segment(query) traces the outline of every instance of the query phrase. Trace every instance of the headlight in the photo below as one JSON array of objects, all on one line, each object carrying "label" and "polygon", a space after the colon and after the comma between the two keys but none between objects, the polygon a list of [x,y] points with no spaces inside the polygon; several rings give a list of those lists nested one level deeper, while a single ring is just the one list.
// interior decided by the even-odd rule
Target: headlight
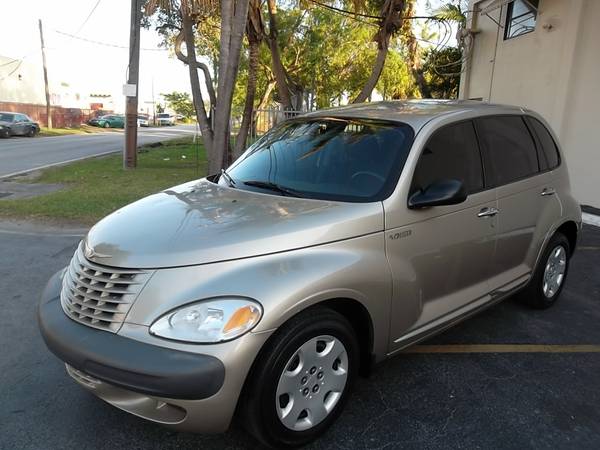
[{"label": "headlight", "polygon": [[196,343],[217,343],[232,340],[248,332],[258,323],[262,316],[262,308],[260,304],[252,300],[239,298],[220,298],[197,302],[180,307],[162,316],[151,325],[150,333],[160,337],[180,341]]}]

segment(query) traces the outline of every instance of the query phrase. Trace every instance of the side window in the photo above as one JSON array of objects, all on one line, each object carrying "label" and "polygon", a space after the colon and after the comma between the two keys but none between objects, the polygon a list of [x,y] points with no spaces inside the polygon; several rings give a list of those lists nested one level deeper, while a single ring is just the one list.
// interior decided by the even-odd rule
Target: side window
[{"label": "side window", "polygon": [[516,116],[495,116],[479,118],[476,122],[478,127],[480,141],[485,149],[486,173],[491,173],[491,178],[496,186],[510,183],[535,174],[539,172],[536,148],[532,137],[522,117]]},{"label": "side window", "polygon": [[538,120],[532,117],[527,117],[527,120],[533,129],[542,147],[540,166],[544,163],[544,169],[554,169],[559,165],[560,161],[558,149],[554,140],[549,132],[543,124]]},{"label": "side window", "polygon": [[434,182],[444,179],[457,179],[464,183],[468,193],[472,193],[482,190],[484,186],[482,164],[476,136],[472,122],[468,121],[444,127],[434,133],[430,138],[422,152],[416,167],[411,187],[411,194],[416,191],[424,189]]}]

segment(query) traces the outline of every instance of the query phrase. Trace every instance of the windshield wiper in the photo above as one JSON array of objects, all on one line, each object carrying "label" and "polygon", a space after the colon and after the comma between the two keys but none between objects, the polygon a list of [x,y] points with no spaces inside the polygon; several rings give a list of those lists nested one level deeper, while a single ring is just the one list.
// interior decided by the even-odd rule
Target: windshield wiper
[{"label": "windshield wiper", "polygon": [[266,189],[273,191],[278,192],[287,196],[298,197],[303,197],[302,193],[291,188],[280,185],[275,183],[257,180],[249,180],[243,182],[244,185]]},{"label": "windshield wiper", "polygon": [[233,179],[226,171],[225,169],[221,169],[221,175],[227,182],[230,187],[235,187],[236,182]]}]

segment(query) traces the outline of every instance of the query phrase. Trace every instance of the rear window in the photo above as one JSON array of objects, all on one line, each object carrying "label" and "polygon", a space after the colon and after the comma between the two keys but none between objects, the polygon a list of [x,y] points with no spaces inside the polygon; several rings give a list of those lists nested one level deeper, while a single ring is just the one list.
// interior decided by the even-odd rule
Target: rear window
[{"label": "rear window", "polygon": [[476,119],[480,141],[485,150],[486,174],[490,175],[489,179],[496,186],[510,183],[533,175],[539,172],[536,148],[532,137],[522,117],[518,116],[493,116]]},{"label": "rear window", "polygon": [[[325,118],[321,119],[299,119],[285,122],[268,133],[248,149],[233,165],[228,171],[237,188],[275,194],[274,184],[301,197],[356,202],[380,201],[390,195],[396,184],[412,144],[414,133],[411,127],[405,124],[366,120]],[[218,183],[225,183],[222,176]]]},{"label": "rear window", "polygon": [[560,160],[556,143],[547,129],[540,121],[532,117],[526,117],[529,123],[533,129],[538,139],[541,146],[540,159],[540,166],[542,170],[550,170],[555,168],[559,165]]}]

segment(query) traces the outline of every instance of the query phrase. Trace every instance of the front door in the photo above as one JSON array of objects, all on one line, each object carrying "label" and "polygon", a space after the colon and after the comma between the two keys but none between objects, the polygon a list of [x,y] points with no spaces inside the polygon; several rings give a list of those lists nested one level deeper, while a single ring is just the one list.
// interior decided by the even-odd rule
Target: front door
[{"label": "front door", "polygon": [[495,244],[497,202],[495,190],[486,188],[482,166],[482,159],[472,121],[464,121],[446,126],[434,132],[422,150],[412,178],[411,193],[424,188],[439,180],[456,179],[462,181],[468,193],[466,201],[456,205],[431,207],[420,209],[407,209],[403,213],[407,225],[386,230],[386,248],[392,272],[393,280],[391,334],[391,350],[404,346],[415,337],[468,306],[472,302],[485,297],[489,290],[490,265],[494,254]]}]

